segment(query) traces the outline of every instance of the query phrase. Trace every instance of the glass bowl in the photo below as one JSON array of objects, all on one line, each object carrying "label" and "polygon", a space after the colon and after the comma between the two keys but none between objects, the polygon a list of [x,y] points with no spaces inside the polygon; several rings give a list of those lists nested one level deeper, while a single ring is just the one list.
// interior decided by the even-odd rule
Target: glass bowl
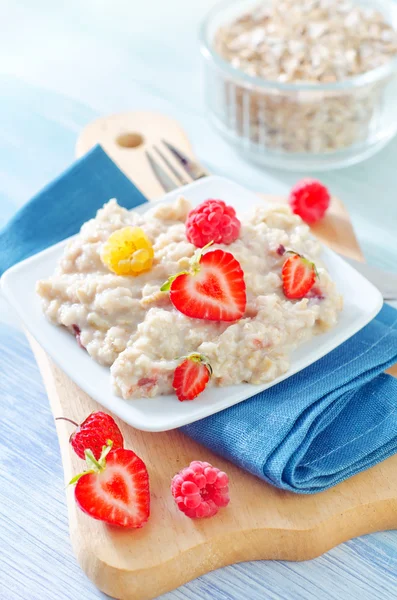
[{"label": "glass bowl", "polygon": [[[327,170],[354,164],[372,155],[384,146],[397,132],[397,56],[393,58],[382,66],[351,78],[331,83],[314,83],[269,81],[256,76],[252,76],[234,67],[214,50],[214,37],[218,29],[258,4],[258,0],[227,0],[214,7],[201,25],[200,40],[204,71],[204,86],[206,106],[211,120],[219,132],[246,158],[259,164],[291,170]],[[357,4],[378,10],[393,27],[397,30],[397,5],[387,0],[360,0]]]}]

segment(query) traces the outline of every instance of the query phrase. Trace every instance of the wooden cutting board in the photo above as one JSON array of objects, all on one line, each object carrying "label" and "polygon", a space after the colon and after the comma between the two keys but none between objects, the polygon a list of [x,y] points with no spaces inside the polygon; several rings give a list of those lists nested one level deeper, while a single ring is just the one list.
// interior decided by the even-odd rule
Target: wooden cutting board
[{"label": "wooden cutting board", "polygon": [[[276,489],[223,460],[177,431],[153,433],[139,431],[119,422],[127,447],[134,449],[144,460],[149,470],[152,496],[152,514],[149,522],[142,530],[124,531],[109,528],[85,515],[76,507],[71,486],[66,489],[72,544],[81,567],[97,586],[112,597],[123,600],[149,600],[209,571],[236,562],[261,559],[305,560],[320,555],[339,543],[359,535],[380,530],[397,528],[397,455],[325,492],[309,496],[296,495]],[[127,113],[98,120],[84,130],[77,143],[77,155],[81,156],[98,142],[122,169],[149,198],[160,196],[162,191],[148,167],[144,150],[163,137],[190,155],[193,151],[178,124],[164,116],[150,113]],[[170,492],[170,482],[173,475],[193,459],[209,461],[229,473],[232,503],[212,520],[191,521],[176,509]],[[100,407],[57,368],[35,341],[30,340],[45,383],[54,416],[66,416],[78,422]],[[314,233],[335,249],[357,258],[362,258],[347,212],[340,201],[334,199],[328,217],[313,229]],[[68,439],[73,427],[64,421],[56,421],[66,481],[82,469],[83,463],[71,450]],[[266,201],[283,202],[282,198],[266,196]],[[135,147],[140,135],[144,142]]]}]

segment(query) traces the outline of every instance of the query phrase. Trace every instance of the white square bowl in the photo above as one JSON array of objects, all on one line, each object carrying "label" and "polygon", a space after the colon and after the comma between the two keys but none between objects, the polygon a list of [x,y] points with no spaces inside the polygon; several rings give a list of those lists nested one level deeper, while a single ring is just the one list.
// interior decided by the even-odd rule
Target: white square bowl
[{"label": "white square bowl", "polygon": [[[52,325],[43,314],[40,300],[35,291],[36,281],[48,277],[52,274],[68,240],[65,240],[12,267],[3,275],[1,282],[5,296],[14,307],[26,328],[63,371],[79,386],[101,405],[135,428],[148,431],[163,431],[173,429],[201,419],[231,406],[267,389],[303,369],[334,349],[365,326],[381,309],[383,302],[380,292],[366,279],[329,248],[324,247],[322,259],[344,298],[344,307],[337,326],[327,333],[317,336],[293,352],[289,371],[268,384],[260,385],[243,384],[221,388],[208,388],[195,401],[179,402],[175,395],[160,396],[152,399],[124,400],[113,393],[109,369],[98,364],[76,344],[74,337],[65,329]],[[254,193],[226,179],[212,175],[170,193],[157,202],[171,203],[182,193],[196,206],[209,197],[224,199],[238,211],[245,212],[262,201]],[[135,209],[140,212],[148,210],[153,204],[147,203]]]}]

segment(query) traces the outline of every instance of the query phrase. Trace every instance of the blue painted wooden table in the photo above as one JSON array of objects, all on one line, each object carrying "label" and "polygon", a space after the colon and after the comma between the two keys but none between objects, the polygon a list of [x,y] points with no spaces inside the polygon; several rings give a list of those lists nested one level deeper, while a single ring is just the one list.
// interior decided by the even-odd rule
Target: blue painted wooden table
[{"label": "blue painted wooden table", "polygon": [[[30,196],[73,161],[75,140],[80,129],[97,116],[122,110],[149,109],[165,112],[179,120],[188,132],[198,156],[211,172],[228,175],[257,191],[284,193],[300,175],[257,169],[241,161],[211,129],[205,118],[200,90],[199,65],[196,36],[198,22],[214,1],[113,0],[109,2],[70,0],[63,4],[44,0],[4,0],[0,4],[0,21],[3,25],[0,40],[0,227]],[[70,548],[61,463],[54,425],[41,379],[26,341],[11,312],[0,297],[0,600],[92,600],[106,597],[93,586],[78,567]],[[315,560],[303,563],[269,562],[245,563],[216,571],[163,596],[161,600],[239,600],[245,596],[251,600],[324,600],[340,598],[347,600],[394,600],[397,596],[397,532],[385,532],[350,541]],[[359,166],[320,176],[347,205],[368,261],[396,270],[397,248],[395,230],[397,223],[397,204],[395,200],[397,145],[396,139],[378,155]]]}]

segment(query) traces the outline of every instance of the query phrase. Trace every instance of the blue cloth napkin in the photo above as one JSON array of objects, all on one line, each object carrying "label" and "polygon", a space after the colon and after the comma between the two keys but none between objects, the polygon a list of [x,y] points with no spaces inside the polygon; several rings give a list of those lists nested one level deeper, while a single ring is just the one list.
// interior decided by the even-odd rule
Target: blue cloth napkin
[{"label": "blue cloth napkin", "polygon": [[71,166],[68,170],[47,186],[17,212],[7,225],[0,232],[0,276],[8,267],[78,232],[83,223],[93,217],[98,209],[110,199],[117,196],[119,204],[130,209],[148,200],[117,167],[100,146],[96,147]]},{"label": "blue cloth napkin", "polygon": [[[187,435],[275,486],[298,493],[312,493],[324,490],[357,473],[383,460],[397,451],[397,380],[382,372],[397,360],[397,311],[386,305],[381,312],[370,324],[341,346],[306,369],[268,390],[217,414],[182,428]],[[147,200],[122,173],[100,147],[96,147],[23,207],[0,233],[0,271],[44,248],[78,231],[81,224],[92,216],[110,197],[116,197],[121,205],[131,209]]]}]

